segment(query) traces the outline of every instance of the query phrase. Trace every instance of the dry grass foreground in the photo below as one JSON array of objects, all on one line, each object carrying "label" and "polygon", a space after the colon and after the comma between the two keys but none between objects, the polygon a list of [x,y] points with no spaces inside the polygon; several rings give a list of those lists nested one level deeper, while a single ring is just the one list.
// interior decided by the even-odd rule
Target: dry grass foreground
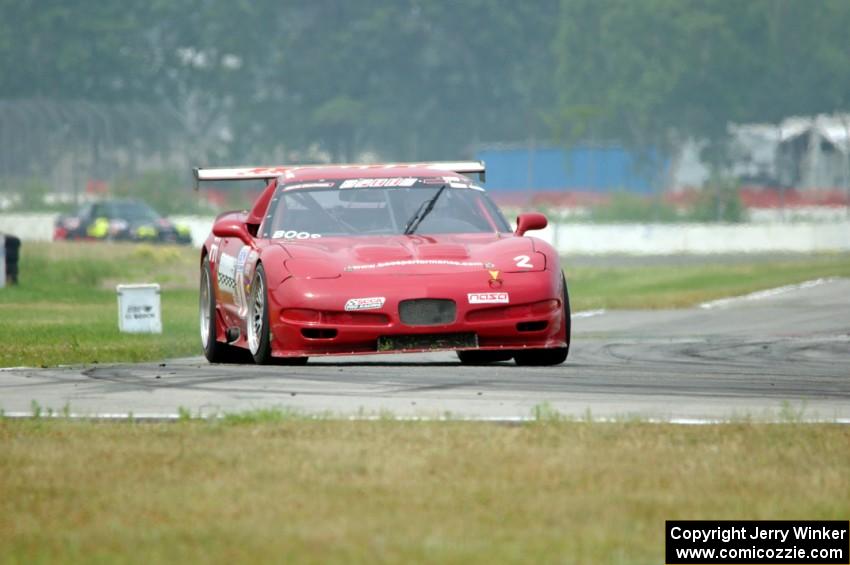
[{"label": "dry grass foreground", "polygon": [[663,563],[665,519],[847,519],[850,505],[850,427],[833,425],[751,424],[685,426],[621,423],[540,422],[514,426],[464,422],[314,421],[283,418],[271,421],[152,424],[0,420],[0,560],[7,563],[56,562],[184,562],[251,563],[255,562],[624,563]]}]

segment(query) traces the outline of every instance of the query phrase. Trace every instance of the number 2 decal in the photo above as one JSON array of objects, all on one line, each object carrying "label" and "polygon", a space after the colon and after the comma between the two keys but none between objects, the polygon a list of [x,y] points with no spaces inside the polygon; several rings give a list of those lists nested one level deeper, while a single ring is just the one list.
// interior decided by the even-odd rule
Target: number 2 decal
[{"label": "number 2 decal", "polygon": [[530,257],[526,255],[520,255],[513,258],[516,263],[516,267],[530,269],[534,267],[530,262]]}]

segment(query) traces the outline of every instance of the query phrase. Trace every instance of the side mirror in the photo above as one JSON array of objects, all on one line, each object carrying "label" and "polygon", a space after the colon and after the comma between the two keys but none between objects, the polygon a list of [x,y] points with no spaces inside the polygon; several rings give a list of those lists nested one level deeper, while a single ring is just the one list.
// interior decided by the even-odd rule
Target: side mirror
[{"label": "side mirror", "polygon": [[535,212],[520,214],[517,218],[517,227],[515,233],[518,236],[523,236],[527,231],[543,229],[548,225],[548,220],[544,214]]},{"label": "side mirror", "polygon": [[240,239],[243,243],[248,244],[252,243],[252,238],[244,223],[236,221],[231,218],[223,218],[215,223],[212,230],[213,234],[218,237],[234,237]]}]

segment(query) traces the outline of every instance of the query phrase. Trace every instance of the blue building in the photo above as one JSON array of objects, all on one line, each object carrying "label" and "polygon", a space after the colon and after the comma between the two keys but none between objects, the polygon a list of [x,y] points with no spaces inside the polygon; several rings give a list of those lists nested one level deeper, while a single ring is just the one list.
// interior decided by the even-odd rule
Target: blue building
[{"label": "blue building", "polygon": [[571,191],[604,193],[622,191],[649,194],[653,188],[653,167],[633,153],[616,146],[579,146],[571,148],[549,147],[533,148],[512,146],[507,148],[483,148],[476,152],[475,158],[485,161],[487,169],[486,190],[493,192],[564,192]]}]

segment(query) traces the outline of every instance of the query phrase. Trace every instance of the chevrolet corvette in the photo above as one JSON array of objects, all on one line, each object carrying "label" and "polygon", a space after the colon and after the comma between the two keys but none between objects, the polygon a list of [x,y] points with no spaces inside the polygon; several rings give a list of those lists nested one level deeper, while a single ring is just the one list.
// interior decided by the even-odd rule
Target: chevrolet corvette
[{"label": "chevrolet corvette", "polygon": [[223,213],[216,220],[200,254],[200,336],[205,355],[210,362],[238,362],[250,356],[255,363],[302,364],[313,356],[391,353],[454,350],[463,364],[481,364],[512,360],[518,365],[556,365],[567,359],[571,332],[569,292],[556,250],[543,240],[525,235],[548,225],[542,213],[519,214],[514,231],[473,175],[485,176],[482,162],[413,163],[194,169],[196,186],[207,181],[260,180],[266,186],[249,211]]}]

